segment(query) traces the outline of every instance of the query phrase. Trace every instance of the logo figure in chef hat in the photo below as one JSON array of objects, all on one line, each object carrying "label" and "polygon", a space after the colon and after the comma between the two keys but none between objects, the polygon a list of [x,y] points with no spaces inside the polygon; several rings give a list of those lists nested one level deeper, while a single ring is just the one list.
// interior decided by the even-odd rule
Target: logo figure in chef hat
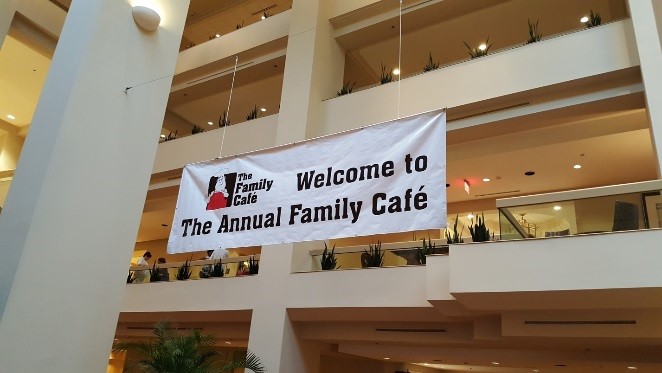
[{"label": "logo figure in chef hat", "polygon": [[227,169],[222,169],[209,179],[207,198],[205,199],[207,203],[206,210],[215,210],[231,206],[234,186],[236,182],[236,173],[229,173]]}]

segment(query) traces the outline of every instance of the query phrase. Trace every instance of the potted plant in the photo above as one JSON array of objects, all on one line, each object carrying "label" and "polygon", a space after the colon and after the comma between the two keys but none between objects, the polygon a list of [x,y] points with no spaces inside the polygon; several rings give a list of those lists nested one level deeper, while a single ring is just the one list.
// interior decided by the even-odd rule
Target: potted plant
[{"label": "potted plant", "polygon": [[342,90],[337,91],[337,96],[340,96],[352,93],[353,88],[356,83],[356,81],[350,85],[350,83],[348,82],[344,83],[341,89]]},{"label": "potted plant", "polygon": [[212,278],[213,277],[217,277],[216,278],[225,276],[224,275],[224,269],[220,259],[217,262],[213,264],[212,270],[210,274]]},{"label": "potted plant", "polygon": [[321,266],[322,270],[333,270],[337,268],[337,260],[335,256],[334,249],[335,251],[335,244],[333,247],[331,251],[332,252],[328,252],[328,248],[326,243],[324,243],[324,250],[322,254],[321,261]]},{"label": "potted plant", "polygon": [[595,12],[591,9],[588,21],[586,23],[586,28],[590,28],[601,25],[601,17],[599,13]]},{"label": "potted plant", "polygon": [[472,218],[472,226],[469,227],[469,230],[472,237],[472,242],[482,242],[491,240],[490,232],[487,228],[485,224],[484,214],[482,212],[480,217],[477,218],[477,222],[474,224]]},{"label": "potted plant", "polygon": [[387,72],[386,70],[386,66],[382,64],[381,67],[381,74],[380,83],[383,84],[390,83],[392,80],[392,75],[390,71]]},{"label": "potted plant", "polygon": [[190,259],[184,262],[178,269],[178,270],[176,278],[178,280],[187,280],[191,277],[192,271],[191,273]]},{"label": "potted plant", "polygon": [[126,281],[127,284],[131,284],[132,283],[136,280],[135,273],[133,271],[129,270],[128,275]]},{"label": "potted plant", "polygon": [[249,121],[258,118],[258,111],[257,104],[252,111],[246,116],[246,120]]},{"label": "potted plant", "polygon": [[258,274],[259,270],[259,260],[256,260],[252,255],[249,259],[249,267],[248,271],[249,275],[253,275]]},{"label": "potted plant", "polygon": [[429,56],[428,62],[425,66],[423,70],[423,72],[427,72],[438,69],[439,67],[439,63],[434,61],[432,55],[430,51]]},{"label": "potted plant", "polygon": [[204,132],[204,128],[200,127],[202,126],[194,125],[191,132],[192,134],[196,134]]},{"label": "potted plant", "polygon": [[419,264],[424,265],[426,264],[426,256],[432,254],[437,253],[438,249],[434,243],[429,239],[426,243],[426,238],[423,239],[422,247],[418,247],[416,253],[417,260]]},{"label": "potted plant", "polygon": [[118,341],[113,346],[113,352],[120,352],[129,350],[138,352],[141,356],[140,360],[132,363],[144,372],[162,373],[183,372],[209,373],[216,372],[231,372],[239,368],[248,369],[256,373],[262,373],[266,371],[258,357],[248,350],[246,355],[239,358],[228,359],[227,355],[223,357],[213,349],[215,338],[211,335],[202,335],[199,329],[193,329],[187,334],[182,333],[171,322],[162,321],[155,324],[152,331],[154,338],[149,341]]},{"label": "potted plant", "polygon": [[534,23],[533,23],[529,20],[527,20],[528,22],[529,38],[526,44],[530,44],[535,43],[541,40],[542,36],[543,35],[539,33],[538,28],[539,20],[538,20]]},{"label": "potted plant", "polygon": [[161,281],[161,277],[160,270],[159,268],[156,268],[156,261],[155,261],[152,268],[149,270],[149,274],[150,278],[149,282],[157,282]]},{"label": "potted plant", "polygon": [[492,44],[489,44],[489,35],[484,44],[481,44],[479,47],[475,48],[471,48],[467,43],[463,41],[464,45],[466,46],[469,51],[468,52],[471,57],[471,59],[473,59],[481,57],[488,55],[489,50]]},{"label": "potted plant", "polygon": [[167,137],[163,137],[160,142],[164,142],[176,139],[177,134],[178,130],[177,129],[174,133],[172,132],[169,133]]},{"label": "potted plant", "polygon": [[462,232],[458,232],[457,228],[459,220],[458,215],[456,215],[452,233],[451,233],[447,230],[445,231],[445,235],[447,240],[447,244],[451,244],[462,243],[464,242],[462,238],[461,239],[464,227],[463,229],[462,227]]},{"label": "potted plant", "polygon": [[369,251],[364,250],[364,252],[361,257],[362,267],[379,267],[383,266],[383,261],[384,253],[381,249],[381,243],[380,241],[375,245],[369,244]]},{"label": "potted plant", "polygon": [[228,117],[227,116],[227,111],[224,111],[222,115],[219,118],[218,123],[219,127],[225,127],[230,125],[230,122]]}]

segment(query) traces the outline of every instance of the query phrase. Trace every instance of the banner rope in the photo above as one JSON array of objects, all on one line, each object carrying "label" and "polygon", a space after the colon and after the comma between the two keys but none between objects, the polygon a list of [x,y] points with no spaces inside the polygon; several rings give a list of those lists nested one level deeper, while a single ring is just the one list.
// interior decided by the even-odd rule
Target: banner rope
[{"label": "banner rope", "polygon": [[398,68],[399,72],[398,77],[397,114],[397,119],[401,118],[400,114],[401,92],[401,84],[402,68],[401,64],[402,40],[402,10],[403,0],[399,0],[399,35],[398,58]]},{"label": "banner rope", "polygon": [[222,156],[222,152],[225,138],[226,130],[229,124],[229,118],[231,101],[232,97],[236,74],[238,62],[238,55],[236,55],[232,81],[231,86],[229,98],[226,113],[226,122],[224,126],[223,127],[222,139],[219,154],[219,158],[223,157]]}]

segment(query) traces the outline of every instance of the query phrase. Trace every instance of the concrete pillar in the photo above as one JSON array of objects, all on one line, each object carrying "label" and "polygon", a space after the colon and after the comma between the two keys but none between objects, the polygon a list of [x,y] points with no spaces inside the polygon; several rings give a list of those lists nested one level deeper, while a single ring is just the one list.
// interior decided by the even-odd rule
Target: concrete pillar
[{"label": "concrete pillar", "polygon": [[634,28],[638,52],[640,59],[642,78],[644,83],[648,114],[651,124],[651,134],[658,165],[658,177],[662,177],[662,104],[662,57],[662,7],[659,0],[629,0],[628,4]]},{"label": "concrete pillar", "polygon": [[256,294],[266,294],[253,308],[248,348],[260,358],[268,372],[307,373],[314,373],[319,371],[321,352],[331,347],[324,344],[301,340],[297,337],[295,329],[288,316],[286,307],[283,300],[288,298],[288,289],[283,287],[277,288],[272,284],[286,284],[289,276],[295,244],[283,244],[263,247],[261,254],[260,267],[260,283],[264,288],[256,290]]},{"label": "concrete pillar", "polygon": [[0,241],[3,247],[0,267],[0,367],[6,372],[105,372],[125,286],[125,280],[138,228],[172,78],[165,78],[124,91],[125,87],[135,85],[173,74],[189,0],[151,0],[163,18],[159,29],[151,33],[143,32],[133,21],[130,1],[85,0],[73,2],[62,32],[3,211],[0,215]]},{"label": "concrete pillar", "polygon": [[276,139],[276,145],[284,144],[320,136],[319,122],[321,101],[333,97],[342,86],[345,58],[344,52],[333,37],[333,29],[329,21],[329,16],[333,2],[320,0],[293,0],[292,13],[287,50],[287,59],[296,62],[285,65],[282,91],[286,93],[282,95]]},{"label": "concrete pillar", "polygon": [[0,4],[0,49],[4,42],[5,38],[8,33],[12,20],[16,11],[16,4],[17,0],[3,0]]}]

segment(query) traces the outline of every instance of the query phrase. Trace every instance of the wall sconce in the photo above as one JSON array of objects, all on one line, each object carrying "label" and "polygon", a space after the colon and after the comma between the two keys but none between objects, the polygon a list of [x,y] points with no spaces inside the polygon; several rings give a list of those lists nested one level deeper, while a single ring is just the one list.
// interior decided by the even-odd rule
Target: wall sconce
[{"label": "wall sconce", "polygon": [[134,20],[138,26],[144,30],[149,32],[154,31],[159,27],[161,19],[160,15],[154,10],[150,8],[143,6],[133,6],[132,12]]}]

